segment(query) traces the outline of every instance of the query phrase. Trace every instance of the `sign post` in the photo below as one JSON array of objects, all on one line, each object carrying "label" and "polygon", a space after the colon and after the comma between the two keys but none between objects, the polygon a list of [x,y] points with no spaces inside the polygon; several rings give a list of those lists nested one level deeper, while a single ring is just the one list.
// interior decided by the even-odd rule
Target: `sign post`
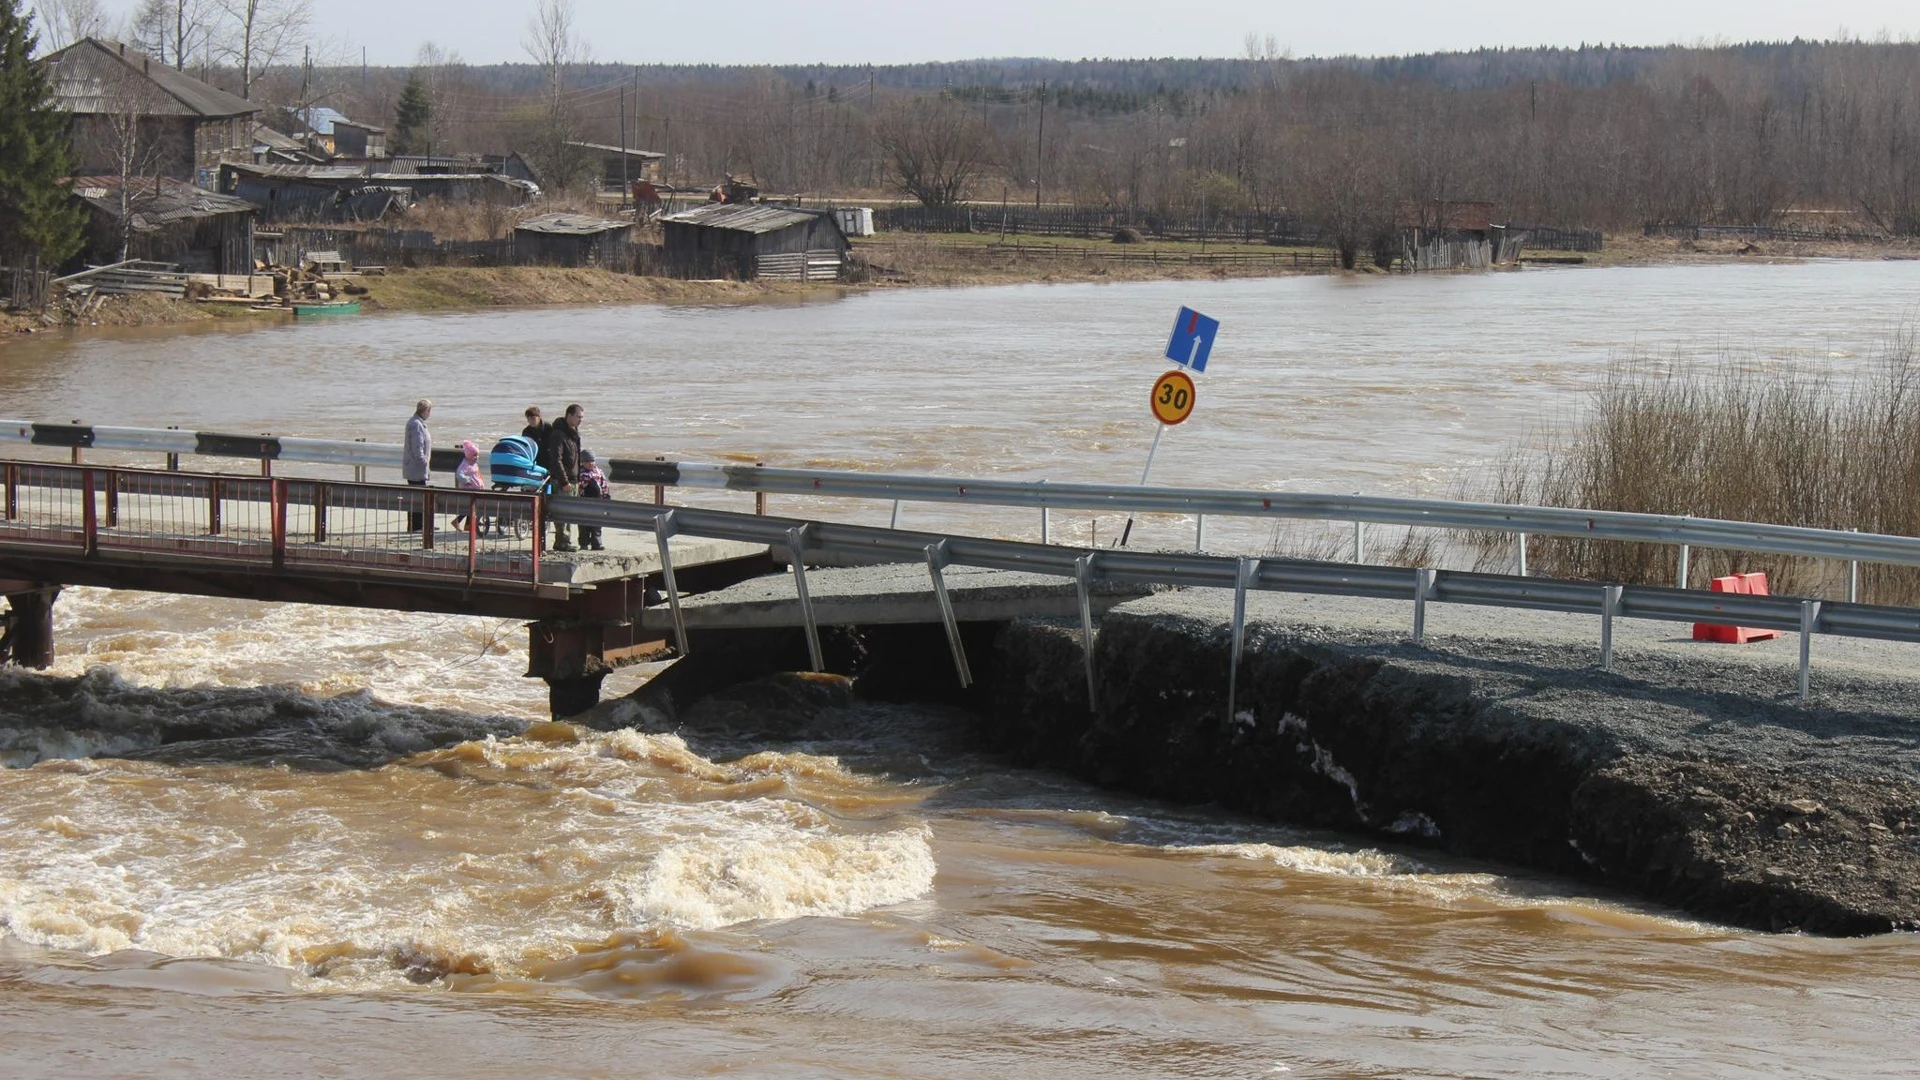
[{"label": "sign post", "polygon": [[[1146,485],[1160,441],[1167,428],[1183,422],[1191,415],[1197,399],[1195,384],[1188,370],[1196,373],[1204,371],[1219,327],[1219,321],[1184,306],[1178,312],[1165,355],[1181,367],[1164,373],[1153,385],[1149,402],[1151,411],[1158,423],[1139,486]],[[1134,519],[1130,513],[1117,546],[1126,547]]]}]

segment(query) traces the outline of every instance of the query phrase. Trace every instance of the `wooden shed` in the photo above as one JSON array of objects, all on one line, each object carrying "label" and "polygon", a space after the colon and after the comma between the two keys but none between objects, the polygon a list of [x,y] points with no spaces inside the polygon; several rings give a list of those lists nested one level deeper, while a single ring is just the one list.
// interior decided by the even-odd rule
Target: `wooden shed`
[{"label": "wooden shed", "polygon": [[123,241],[127,257],[176,264],[189,273],[244,275],[253,273],[255,207],[242,199],[210,192],[167,178],[136,178],[123,184],[118,176],[75,176],[73,191],[89,208],[88,258],[97,264],[120,261]]},{"label": "wooden shed", "polygon": [[625,271],[630,260],[627,250],[632,223],[573,213],[547,213],[525,220],[516,226],[513,238],[514,259],[517,263],[562,266],[594,265]]},{"label": "wooden shed", "polygon": [[713,204],[662,218],[666,261],[676,274],[688,277],[724,277],[830,281],[838,279],[850,245],[832,212],[757,204]]}]

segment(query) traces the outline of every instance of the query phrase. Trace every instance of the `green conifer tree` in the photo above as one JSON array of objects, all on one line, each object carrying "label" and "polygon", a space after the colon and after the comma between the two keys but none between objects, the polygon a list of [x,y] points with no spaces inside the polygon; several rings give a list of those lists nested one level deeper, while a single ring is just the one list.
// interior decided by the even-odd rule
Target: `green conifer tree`
[{"label": "green conifer tree", "polygon": [[397,104],[394,129],[390,147],[392,153],[406,155],[432,153],[430,130],[431,104],[428,92],[417,75],[410,75]]},{"label": "green conifer tree", "polygon": [[52,103],[47,74],[31,59],[36,43],[29,16],[20,10],[20,0],[0,0],[0,263],[14,264],[38,254],[43,267],[57,267],[80,250],[84,243],[85,209],[71,194],[67,185],[74,163],[68,117]]}]

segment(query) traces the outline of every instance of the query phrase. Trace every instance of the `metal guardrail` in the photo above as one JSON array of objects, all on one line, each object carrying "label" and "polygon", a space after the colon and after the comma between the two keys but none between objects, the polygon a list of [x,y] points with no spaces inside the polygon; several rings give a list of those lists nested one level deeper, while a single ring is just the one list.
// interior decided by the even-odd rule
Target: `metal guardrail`
[{"label": "metal guardrail", "polygon": [[[1612,623],[1617,617],[1740,625],[1795,631],[1800,635],[1800,698],[1809,695],[1810,637],[1816,633],[1920,643],[1920,609],[1646,586],[1627,586],[1458,571],[1348,564],[1275,557],[1245,557],[1073,547],[674,507],[558,497],[549,500],[549,514],[556,522],[655,532],[659,541],[678,647],[685,653],[688,643],[666,538],[677,533],[787,548],[815,666],[820,667],[818,635],[806,583],[807,556],[819,554],[855,562],[927,562],[935,596],[945,596],[942,568],[955,565],[1072,577],[1078,584],[1091,701],[1093,690],[1090,582],[1096,578],[1128,583],[1234,590],[1232,666],[1235,674],[1244,638],[1244,595],[1250,590],[1403,600],[1413,603],[1413,641],[1424,642],[1426,603],[1439,602],[1598,615],[1601,619],[1601,667],[1612,670]],[[941,604],[962,685],[971,679],[950,608]]]},{"label": "metal guardrail", "polygon": [[[810,555],[857,563],[926,561],[963,685],[971,677],[942,576],[944,567],[958,565],[1070,577],[1078,584],[1092,700],[1091,583],[1095,578],[1135,584],[1229,589],[1234,592],[1233,672],[1243,643],[1245,594],[1253,590],[1412,601],[1414,643],[1424,641],[1426,603],[1441,602],[1600,615],[1602,668],[1612,669],[1612,624],[1616,617],[1745,625],[1800,633],[1800,697],[1809,694],[1810,637],[1815,634],[1920,642],[1920,609],[1468,572],[1293,559],[1076,547],[574,497],[540,498],[515,494],[25,462],[4,462],[0,544],[66,552],[90,558],[118,552],[262,562],[279,569],[321,565],[364,572],[449,575],[537,583],[541,519],[655,533],[679,647],[688,647],[668,537],[681,534],[767,545],[787,550],[816,668],[821,654],[805,574]],[[428,524],[456,511],[469,518],[465,531],[450,534],[453,551],[435,551],[435,525],[397,524],[402,515],[420,513]],[[489,516],[531,525],[531,539],[486,543],[480,525]],[[1092,499],[1111,490],[1182,497],[1180,492],[1047,484],[1047,493]],[[842,476],[756,468],[752,475]],[[358,526],[339,527],[336,510],[359,518]],[[1040,491],[1037,485],[1010,485],[1020,494]],[[854,476],[863,484],[901,479]],[[1227,492],[1232,499],[1264,497]]]},{"label": "metal guardrail", "polygon": [[[606,469],[614,482],[780,494],[876,500],[1036,508],[1044,514],[1054,509],[1196,515],[1202,531],[1206,515],[1356,522],[1355,563],[1364,562],[1362,524],[1513,533],[1520,539],[1518,564],[1524,577],[1524,538],[1541,535],[1679,546],[1682,586],[1691,547],[1731,549],[1844,561],[1920,566],[1920,538],[1672,515],[1371,496],[1220,489],[991,480],[679,462],[612,459]],[[258,459],[267,473],[274,461],[398,469],[401,446],[351,441],[0,420],[0,440],[71,448],[77,457],[86,448]],[[458,451],[436,451],[432,467],[447,472],[459,463]]]}]

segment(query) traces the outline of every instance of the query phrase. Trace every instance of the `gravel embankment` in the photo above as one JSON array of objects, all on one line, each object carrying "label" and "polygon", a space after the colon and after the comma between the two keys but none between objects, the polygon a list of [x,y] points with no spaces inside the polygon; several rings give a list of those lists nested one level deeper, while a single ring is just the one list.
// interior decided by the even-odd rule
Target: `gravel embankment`
[{"label": "gravel embankment", "polygon": [[1278,819],[1379,833],[1456,852],[1595,880],[1711,918],[1767,929],[1853,934],[1920,928],[1920,647],[1816,637],[1812,701],[1798,702],[1798,637],[1742,646],[1692,642],[1688,625],[1617,621],[1614,672],[1598,670],[1599,618],[1430,604],[1425,646],[1410,644],[1411,604],[1266,594],[1249,597],[1249,630],[1232,717],[1227,716],[1230,594],[1188,590],[1121,604],[1104,618],[1095,651],[1097,709],[1089,711],[1078,627],[1042,620],[1015,622],[1000,637],[983,731],[1009,752],[1147,795],[1225,805]]}]

